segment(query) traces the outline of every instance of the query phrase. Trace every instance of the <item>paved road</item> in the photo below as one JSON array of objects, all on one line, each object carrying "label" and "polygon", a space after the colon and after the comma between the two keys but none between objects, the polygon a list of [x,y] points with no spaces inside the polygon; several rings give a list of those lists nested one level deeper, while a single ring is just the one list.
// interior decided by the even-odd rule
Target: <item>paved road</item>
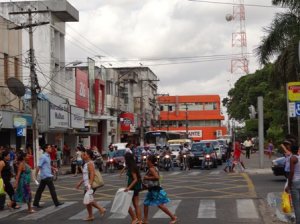
[{"label": "paved road", "polygon": [[[247,173],[235,173],[231,174],[223,172],[222,167],[217,168],[219,169],[205,170],[194,169],[190,171],[179,171],[161,172],[162,178],[162,184],[172,201],[168,206],[180,219],[182,223],[198,223],[205,222],[213,224],[226,223],[264,223],[262,214],[262,202],[257,195],[252,181]],[[42,198],[44,208],[39,209],[35,214],[27,215],[25,206],[20,210],[11,211],[7,210],[0,212],[0,223],[36,223],[36,221],[46,223],[81,223],[86,214],[85,208],[82,203],[83,192],[73,189],[80,177],[81,176],[64,175],[59,177],[55,184],[60,200],[66,203],[56,209],[53,205],[48,191],[46,190]],[[116,191],[121,187],[126,185],[126,180],[125,176],[121,177],[117,174],[103,174],[105,182],[105,186],[97,191],[95,199],[105,206],[109,211]],[[129,217],[124,217],[112,214],[109,212],[102,218],[95,210],[96,222],[105,223],[130,223]],[[150,223],[168,223],[169,219],[156,208],[151,208],[150,213]],[[144,191],[141,195],[141,205],[145,194]],[[34,192],[36,187],[32,187]]]}]

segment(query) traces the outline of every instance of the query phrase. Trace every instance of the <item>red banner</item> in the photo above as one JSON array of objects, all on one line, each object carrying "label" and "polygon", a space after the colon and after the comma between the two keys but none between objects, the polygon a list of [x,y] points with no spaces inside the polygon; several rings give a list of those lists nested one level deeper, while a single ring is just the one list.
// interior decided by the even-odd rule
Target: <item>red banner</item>
[{"label": "red banner", "polygon": [[84,72],[77,68],[76,69],[76,98],[76,105],[80,108],[87,110],[88,110],[88,101],[89,97],[88,82],[88,74]]},{"label": "red banner", "polygon": [[100,86],[99,81],[99,79],[95,79],[94,89],[95,101],[95,114],[98,114],[99,110],[99,91],[100,87],[99,84]]},{"label": "red banner", "polygon": [[130,132],[131,130],[131,126],[135,125],[134,124],[134,114],[132,113],[123,113],[120,115],[121,131]]}]

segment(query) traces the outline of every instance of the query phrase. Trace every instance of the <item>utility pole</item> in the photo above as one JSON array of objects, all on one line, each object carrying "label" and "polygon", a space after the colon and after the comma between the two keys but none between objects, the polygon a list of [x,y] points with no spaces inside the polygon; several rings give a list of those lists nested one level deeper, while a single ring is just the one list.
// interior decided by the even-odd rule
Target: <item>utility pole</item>
[{"label": "utility pole", "polygon": [[263,96],[262,98],[261,96],[257,98],[257,102],[258,106],[257,105],[258,111],[258,119],[259,139],[259,154],[260,158],[259,165],[260,163],[260,168],[264,168],[264,122],[263,105]]},{"label": "utility pole", "polygon": [[28,15],[28,24],[11,28],[16,30],[28,28],[29,30],[29,53],[30,69],[31,91],[31,103],[32,109],[31,107],[32,117],[32,124],[33,150],[34,162],[35,168],[37,165],[37,160],[38,160],[37,156],[39,148],[39,136],[37,120],[38,119],[37,106],[37,96],[41,89],[38,82],[37,76],[35,70],[34,56],[33,39],[33,31],[32,27],[34,27],[42,25],[49,24],[49,22],[45,22],[35,23],[33,25],[32,14],[35,13],[42,13],[49,12],[49,10],[44,10],[32,11],[29,9],[28,11],[16,12],[10,12],[9,14],[13,15],[26,14]]},{"label": "utility pole", "polygon": [[140,145],[143,146],[144,144],[144,111],[143,96],[143,81],[145,80],[141,80],[141,91],[140,106],[141,118],[140,133]]},{"label": "utility pole", "polygon": [[189,135],[188,132],[188,106],[186,102],[185,106],[186,114],[185,112],[186,117],[185,115],[186,129],[186,135],[187,139]]}]

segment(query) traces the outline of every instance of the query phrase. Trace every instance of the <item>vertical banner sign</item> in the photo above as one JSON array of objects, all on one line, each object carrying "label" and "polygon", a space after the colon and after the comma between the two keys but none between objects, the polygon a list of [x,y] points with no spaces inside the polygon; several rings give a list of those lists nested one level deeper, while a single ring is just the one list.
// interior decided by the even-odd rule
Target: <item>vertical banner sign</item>
[{"label": "vertical banner sign", "polygon": [[299,102],[300,100],[300,82],[289,82],[288,85],[288,97],[289,101],[294,102]]},{"label": "vertical banner sign", "polygon": [[88,63],[88,67],[89,85],[89,105],[90,113],[95,113],[95,93],[94,89],[95,79],[95,61],[93,59],[89,58],[87,59]]},{"label": "vertical banner sign", "polygon": [[81,69],[76,68],[76,105],[80,108],[87,110],[88,110],[89,88],[88,87],[88,75],[86,72],[79,70]]}]

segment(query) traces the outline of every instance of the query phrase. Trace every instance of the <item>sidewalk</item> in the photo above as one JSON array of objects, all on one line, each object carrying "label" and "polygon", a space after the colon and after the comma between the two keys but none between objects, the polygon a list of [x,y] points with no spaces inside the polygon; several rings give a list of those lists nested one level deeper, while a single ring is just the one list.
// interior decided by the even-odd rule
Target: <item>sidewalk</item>
[{"label": "sidewalk", "polygon": [[244,163],[246,168],[245,172],[251,174],[272,174],[272,170],[271,168],[272,164],[272,160],[273,160],[278,157],[274,156],[273,155],[271,159],[269,159],[267,155],[264,155],[264,161],[262,169],[260,166],[259,154],[258,150],[257,152],[250,155],[250,159],[247,159],[243,154],[242,157],[241,157]]}]

